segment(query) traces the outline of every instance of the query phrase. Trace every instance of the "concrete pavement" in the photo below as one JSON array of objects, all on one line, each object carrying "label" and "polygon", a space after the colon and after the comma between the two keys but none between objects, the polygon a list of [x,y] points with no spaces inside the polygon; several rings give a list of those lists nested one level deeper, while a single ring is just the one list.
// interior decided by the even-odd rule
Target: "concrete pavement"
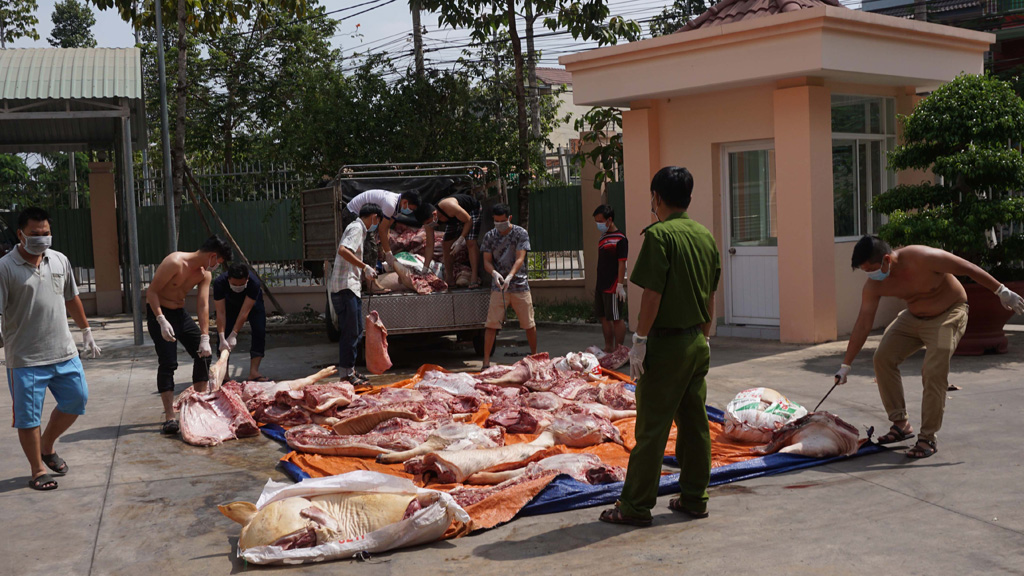
[{"label": "concrete pavement", "polygon": [[[247,571],[313,574],[604,574],[640,569],[653,574],[755,573],[760,574],[1024,574],[1024,467],[1024,446],[1011,430],[1024,405],[1020,377],[1024,353],[1024,332],[1013,332],[1008,355],[954,359],[951,380],[965,389],[950,393],[937,455],[913,462],[895,450],[802,471],[713,487],[708,520],[691,521],[669,512],[666,497],[659,500],[652,529],[628,529],[597,522],[598,508],[520,519],[482,534],[359,560],[280,568],[247,567],[233,557],[239,527],[217,512],[216,504],[234,500],[255,501],[267,479],[284,480],[274,464],[287,450],[265,437],[233,441],[212,449],[192,447],[159,434],[160,404],[155,389],[156,359],[150,346],[132,347],[130,317],[114,317],[95,333],[105,357],[84,362],[91,392],[87,411],[56,446],[72,468],[55,492],[38,492],[27,489],[28,467],[13,429],[4,434],[0,454],[0,556],[4,574],[183,574],[230,574]],[[801,347],[763,341],[714,338],[707,402],[722,408],[739,390],[768,385],[812,408],[830,387],[846,342]],[[299,378],[336,359],[338,350],[314,329],[298,333],[270,334],[263,372],[275,379]],[[855,366],[850,384],[836,389],[822,407],[858,426],[888,427],[870,372],[870,354],[879,339],[874,335]],[[395,380],[429,361],[454,370],[477,370],[480,364],[469,343],[419,339],[391,340],[394,374],[380,382]],[[540,329],[540,348],[557,355],[601,341],[597,327]],[[909,360],[904,371],[912,424],[919,425],[921,352]],[[526,350],[521,331],[505,331],[494,361],[511,364]],[[233,358],[232,375],[248,370],[246,335]],[[180,354],[179,391],[187,386],[191,360]],[[0,394],[0,410],[10,410],[10,396]]]}]

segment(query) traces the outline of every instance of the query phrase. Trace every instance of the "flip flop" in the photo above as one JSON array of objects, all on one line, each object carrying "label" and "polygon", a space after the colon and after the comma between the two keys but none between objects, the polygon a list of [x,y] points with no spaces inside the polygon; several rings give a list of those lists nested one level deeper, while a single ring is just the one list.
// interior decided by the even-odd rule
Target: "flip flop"
[{"label": "flip flop", "polygon": [[35,490],[44,491],[54,490],[58,488],[58,484],[54,478],[48,474],[43,474],[37,477],[31,478],[28,482],[29,487]]},{"label": "flip flop", "polygon": [[881,445],[885,445],[904,441],[915,437],[915,434],[911,432],[907,432],[901,429],[894,424],[890,427],[890,431],[876,439],[876,444]]},{"label": "flip flop", "polygon": [[627,525],[637,527],[650,527],[652,524],[652,519],[648,518],[646,519],[627,516],[620,511],[618,507],[614,507],[605,510],[600,514],[599,519],[601,521],[614,524]]},{"label": "flip flop", "polygon": [[178,420],[173,419],[165,421],[161,427],[161,433],[167,435],[174,435],[178,434],[180,430],[180,426]]},{"label": "flip flop", "polygon": [[249,381],[254,382],[268,382],[270,381],[266,376],[262,376],[258,378],[253,380],[249,380]]},{"label": "flip flop", "polygon": [[701,519],[706,518],[710,515],[706,509],[704,512],[699,512],[683,507],[679,498],[671,498],[668,507],[673,511],[681,513],[696,519]]},{"label": "flip flop", "polygon": [[55,475],[62,476],[68,472],[69,467],[65,461],[55,453],[47,455],[42,453],[41,457],[44,463]]}]

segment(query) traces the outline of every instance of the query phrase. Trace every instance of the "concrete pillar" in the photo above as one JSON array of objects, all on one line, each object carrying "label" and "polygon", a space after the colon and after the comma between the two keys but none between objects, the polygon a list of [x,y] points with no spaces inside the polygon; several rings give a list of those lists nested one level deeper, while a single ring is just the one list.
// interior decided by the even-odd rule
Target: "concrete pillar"
[{"label": "concrete pillar", "polygon": [[[642,243],[641,231],[651,224],[654,219],[650,212],[650,184],[653,176],[661,167],[658,113],[654,103],[634,105],[631,110],[624,110],[622,114],[624,179],[625,183],[626,225],[630,232],[629,259],[630,266],[636,262]],[[630,282],[627,291],[629,306],[629,327],[636,327],[638,320],[642,290]]]},{"label": "concrete pillar", "polygon": [[[598,242],[601,236],[593,222],[593,214],[595,209],[604,202],[604,190],[603,185],[599,188],[594,188],[594,179],[601,167],[588,160],[581,170],[581,202],[584,264],[586,268],[584,276],[585,294],[590,295],[594,294],[596,287],[596,271],[598,256]],[[598,142],[588,142],[583,145],[582,153],[588,153],[598,146],[607,142],[603,139]],[[583,133],[579,137],[583,142]]]},{"label": "concrete pillar", "polygon": [[833,192],[831,147],[831,107],[829,90],[812,78],[800,85],[781,88],[774,92],[774,131],[776,158],[778,226],[778,266],[780,309],[780,336],[784,343],[817,343],[835,339],[837,335]]},{"label": "concrete pillar", "polygon": [[122,312],[121,293],[121,284],[119,270],[116,207],[116,191],[113,162],[91,162],[89,166],[90,172],[89,180],[96,294],[96,310],[99,315],[118,314]]},{"label": "concrete pillar", "polygon": [[[895,100],[896,114],[901,115],[908,115],[912,113],[916,107],[924,98],[923,96],[917,96],[915,87],[907,87],[902,95],[897,96]],[[926,170],[905,170],[897,172],[897,184],[915,185],[924,182],[932,182],[936,179],[931,172]],[[897,145],[902,144],[903,130],[897,119]]]}]

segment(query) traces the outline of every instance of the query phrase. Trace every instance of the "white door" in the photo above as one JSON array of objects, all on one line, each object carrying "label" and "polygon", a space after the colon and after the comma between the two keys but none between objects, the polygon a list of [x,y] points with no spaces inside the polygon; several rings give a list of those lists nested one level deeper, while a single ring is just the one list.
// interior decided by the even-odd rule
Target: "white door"
[{"label": "white door", "polygon": [[726,279],[726,321],[730,324],[779,325],[777,221],[775,175],[775,154],[771,141],[723,147],[724,212],[727,248],[723,263]]}]

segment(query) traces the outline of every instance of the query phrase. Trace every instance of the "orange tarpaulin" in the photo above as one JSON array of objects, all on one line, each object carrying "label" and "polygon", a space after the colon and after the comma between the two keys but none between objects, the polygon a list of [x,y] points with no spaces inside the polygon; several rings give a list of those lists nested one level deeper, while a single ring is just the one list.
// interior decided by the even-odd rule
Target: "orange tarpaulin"
[{"label": "orange tarpaulin", "polygon": [[[473,522],[471,529],[489,528],[512,519],[519,510],[533,499],[555,477],[550,475],[514,486],[467,508]],[[407,478],[422,486],[422,480],[405,472],[403,464],[380,464],[369,458],[330,456],[301,453],[292,451],[281,460],[293,463],[312,477],[335,475],[358,470],[370,470]],[[559,453],[591,453],[597,455],[605,464],[627,467],[629,451],[635,444],[635,417],[614,422],[621,434],[625,446],[609,442],[580,449],[559,446],[541,453],[539,458]],[[751,459],[757,456],[750,452],[751,444],[736,443],[724,437],[721,424],[710,422],[712,442],[712,467],[718,467]],[[388,386],[406,388],[413,387],[426,372],[433,370],[447,372],[443,368],[433,365],[423,365],[415,376]],[[629,378],[618,372],[603,370],[603,380],[595,381],[595,385],[616,381],[630,382]],[[505,445],[533,441],[538,435],[524,434],[505,434]],[[468,420],[482,426],[490,415],[488,404],[483,406]],[[673,425],[666,447],[666,455],[675,455],[676,430]],[[431,485],[430,487],[448,491],[460,485]],[[380,387],[366,393],[375,394],[386,387]]]}]

